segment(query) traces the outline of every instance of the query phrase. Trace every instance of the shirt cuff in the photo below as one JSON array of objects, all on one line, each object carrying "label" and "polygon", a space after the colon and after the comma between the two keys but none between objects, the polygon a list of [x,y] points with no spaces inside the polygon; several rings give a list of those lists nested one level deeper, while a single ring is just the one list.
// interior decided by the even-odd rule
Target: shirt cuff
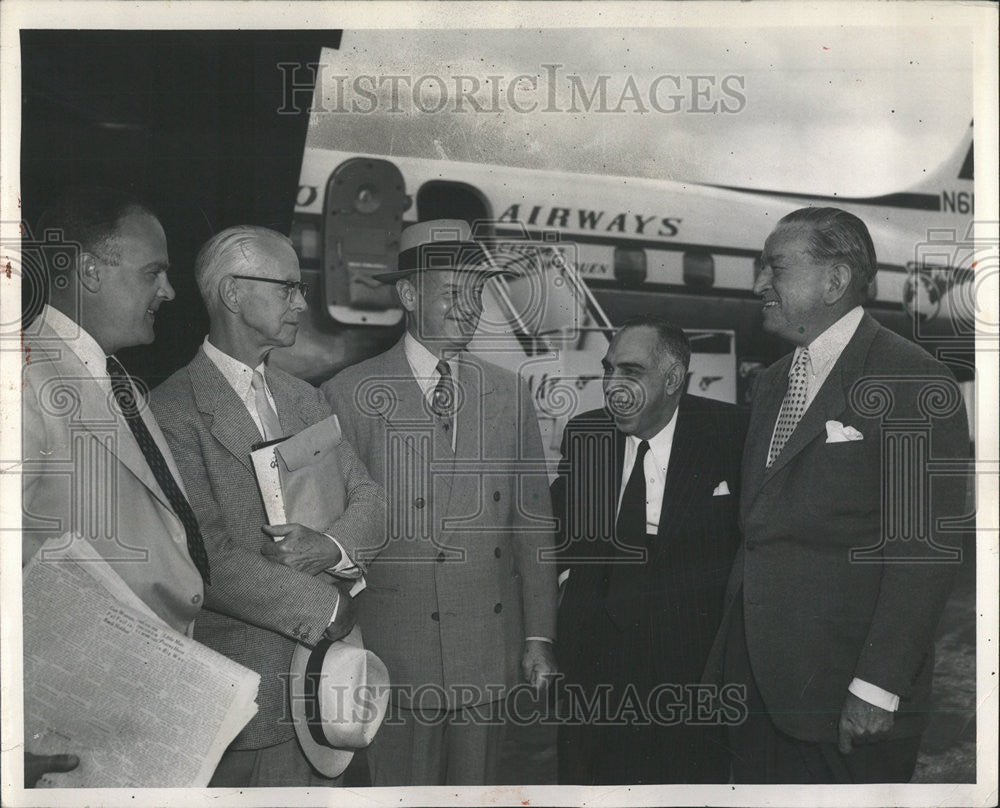
[{"label": "shirt cuff", "polygon": [[546,637],[538,636],[530,636],[525,638],[525,642],[533,640],[545,642],[550,644],[554,644],[554,640],[550,638]]},{"label": "shirt cuff", "polygon": [[326,568],[327,572],[345,577],[360,577],[361,571],[357,564],[352,560],[341,543],[331,535],[327,533],[322,533],[328,538],[335,543],[341,552],[341,559],[336,565]]},{"label": "shirt cuff", "polygon": [[849,692],[861,699],[875,706],[894,713],[899,707],[899,696],[858,678],[854,678],[848,688]]}]

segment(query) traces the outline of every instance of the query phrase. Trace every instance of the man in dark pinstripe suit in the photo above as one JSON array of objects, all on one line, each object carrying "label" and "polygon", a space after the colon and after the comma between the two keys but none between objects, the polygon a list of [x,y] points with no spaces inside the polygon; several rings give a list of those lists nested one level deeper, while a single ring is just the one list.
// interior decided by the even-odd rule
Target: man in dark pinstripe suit
[{"label": "man in dark pinstripe suit", "polygon": [[196,260],[196,279],[210,315],[211,331],[193,360],[154,391],[151,404],[162,423],[203,532],[213,576],[205,594],[205,611],[195,627],[195,638],[260,674],[259,711],[226,752],[209,786],[298,786],[339,784],[314,773],[298,745],[288,709],[287,676],[296,641],[312,646],[324,637],[335,639],[347,633],[355,620],[351,599],[320,574],[324,569],[349,575],[357,549],[380,543],[384,530],[383,493],[347,442],[338,446],[346,492],[344,514],[321,532],[302,525],[268,525],[249,454],[254,443],[291,435],[330,416],[330,407],[314,387],[265,364],[271,348],[294,344],[299,316],[306,306],[297,258],[287,238],[264,228],[241,226],[220,232],[203,247]]}]

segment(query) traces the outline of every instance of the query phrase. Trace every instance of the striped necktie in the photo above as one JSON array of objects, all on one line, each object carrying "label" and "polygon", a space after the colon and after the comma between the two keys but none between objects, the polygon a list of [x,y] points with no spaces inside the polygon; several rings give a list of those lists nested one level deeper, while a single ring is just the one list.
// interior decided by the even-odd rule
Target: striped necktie
[{"label": "striped necktie", "polygon": [[206,584],[210,584],[209,562],[201,533],[194,513],[168,467],[162,453],[156,444],[138,409],[136,392],[125,370],[114,356],[107,358],[107,371],[117,403],[156,480],[185,529],[189,553]]}]

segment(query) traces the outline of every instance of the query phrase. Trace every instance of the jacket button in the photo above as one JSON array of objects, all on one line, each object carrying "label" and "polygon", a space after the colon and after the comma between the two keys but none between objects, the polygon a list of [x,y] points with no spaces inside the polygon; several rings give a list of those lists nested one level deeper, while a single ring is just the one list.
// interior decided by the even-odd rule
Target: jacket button
[{"label": "jacket button", "polygon": [[501,498],[501,496],[500,491],[495,491],[493,495],[493,497],[494,501],[499,502]]},{"label": "jacket button", "polygon": [[501,548],[497,546],[494,550],[494,554],[496,558],[500,558],[502,554]]},{"label": "jacket button", "polygon": [[413,502],[414,506],[418,509],[422,509],[425,505],[425,499],[421,497],[417,497]]},{"label": "jacket button", "polygon": [[202,599],[201,595],[195,594],[197,595],[192,596],[191,603],[196,605],[200,603]]},{"label": "jacket button", "polygon": [[438,553],[436,560],[439,562],[444,562],[446,557],[444,552],[442,551]]},{"label": "jacket button", "polygon": [[497,603],[494,607],[494,612],[499,615],[502,611],[502,603]]},{"label": "jacket button", "polygon": [[439,622],[440,619],[439,612],[434,611],[431,615],[431,619],[436,622]]},{"label": "jacket button", "polygon": [[756,541],[748,540],[744,543],[746,550],[753,550],[756,546]]}]

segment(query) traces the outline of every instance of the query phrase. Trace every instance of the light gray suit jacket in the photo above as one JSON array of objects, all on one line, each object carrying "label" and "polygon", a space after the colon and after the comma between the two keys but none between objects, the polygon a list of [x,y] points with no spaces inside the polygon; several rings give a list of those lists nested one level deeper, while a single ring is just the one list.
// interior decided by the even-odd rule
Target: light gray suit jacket
[{"label": "light gray suit jacket", "polygon": [[[311,645],[319,641],[337,606],[339,594],[327,576],[314,577],[269,560],[260,553],[261,545],[272,540],[260,530],[267,520],[250,458],[251,447],[262,439],[243,403],[215,365],[200,348],[194,359],[153,391],[152,403],[179,466],[204,535],[211,568],[212,584],[206,588],[206,609],[195,630],[196,639],[261,674],[258,698],[259,712],[234,741],[234,748],[260,748],[290,739],[294,734],[287,712],[287,675],[296,640]],[[350,553],[381,541],[384,510],[382,489],[371,478],[351,447],[344,441],[339,448],[346,490],[346,510],[332,526],[318,526],[335,536]],[[329,406],[314,387],[279,370],[268,369],[267,378],[283,431],[289,436],[331,415]]]},{"label": "light gray suit jacket", "polygon": [[454,708],[492,701],[521,679],[519,666],[526,636],[555,637],[556,565],[539,557],[554,546],[550,494],[535,411],[526,388],[517,376],[466,354],[460,355],[456,452],[451,449],[451,435],[432,414],[407,362],[402,341],[387,352],[341,372],[321,387],[340,420],[345,437],[355,445],[376,480],[385,485],[388,507],[386,542],[375,552],[366,553],[368,589],[357,597],[366,644],[386,662],[400,705],[409,705],[410,690],[421,688],[421,705]]},{"label": "light gray suit jacket", "polygon": [[[189,633],[203,602],[202,580],[188,553],[185,529],[160,488],[129,427],[115,403],[109,381],[99,381],[70,348],[44,320],[32,324],[24,345],[22,408],[23,444],[23,563],[27,562],[45,540],[72,530],[86,538],[136,594],[167,623],[179,632]],[[156,420],[144,405],[140,405],[141,416],[179,484],[181,479]]]}]

